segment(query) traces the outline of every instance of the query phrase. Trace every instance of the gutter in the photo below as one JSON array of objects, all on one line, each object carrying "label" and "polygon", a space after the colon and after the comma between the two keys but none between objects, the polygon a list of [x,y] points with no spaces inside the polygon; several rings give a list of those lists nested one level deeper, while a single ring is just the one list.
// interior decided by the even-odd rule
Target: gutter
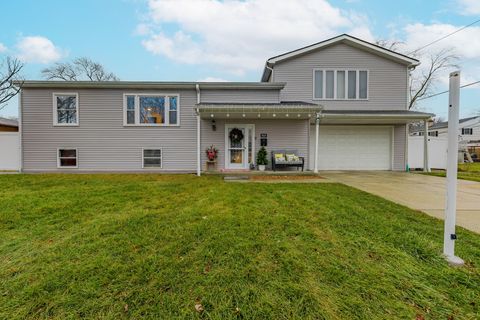
[{"label": "gutter", "polygon": [[274,83],[256,82],[160,82],[138,81],[44,81],[31,80],[27,81],[14,81],[14,84],[23,88],[72,88],[79,89],[83,88],[96,89],[166,89],[191,89],[195,90],[197,85],[201,85],[205,89],[250,89],[261,90],[263,89],[270,90],[274,89],[279,90],[284,88],[286,84],[285,82]]}]

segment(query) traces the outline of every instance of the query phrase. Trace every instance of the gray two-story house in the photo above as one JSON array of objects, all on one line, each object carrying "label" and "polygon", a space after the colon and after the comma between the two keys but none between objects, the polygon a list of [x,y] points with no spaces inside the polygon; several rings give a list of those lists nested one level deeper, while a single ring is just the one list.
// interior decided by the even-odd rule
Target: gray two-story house
[{"label": "gray two-story house", "polygon": [[260,82],[224,83],[178,82],[130,82],[126,81],[102,82],[25,81],[22,87],[20,101],[20,127],[22,146],[22,170],[26,172],[69,171],[125,171],[202,172],[208,160],[204,151],[212,145],[219,151],[215,166],[216,170],[249,170],[255,167],[256,153],[263,144],[267,150],[292,150],[305,159],[306,169],[315,170],[406,170],[407,126],[409,122],[429,119],[433,114],[407,111],[409,71],[419,64],[417,60],[347,35],[340,36],[268,59]]}]

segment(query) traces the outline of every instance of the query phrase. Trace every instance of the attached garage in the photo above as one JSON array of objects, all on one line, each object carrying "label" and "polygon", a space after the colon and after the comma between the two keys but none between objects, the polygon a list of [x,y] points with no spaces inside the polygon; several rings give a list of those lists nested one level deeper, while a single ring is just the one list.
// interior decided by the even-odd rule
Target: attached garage
[{"label": "attached garage", "polygon": [[[392,170],[392,158],[393,130],[393,126],[376,126],[372,125],[366,126],[342,126],[320,125],[319,141],[318,164],[319,170]],[[311,126],[310,139],[310,166],[313,170],[315,143],[315,126]]]}]

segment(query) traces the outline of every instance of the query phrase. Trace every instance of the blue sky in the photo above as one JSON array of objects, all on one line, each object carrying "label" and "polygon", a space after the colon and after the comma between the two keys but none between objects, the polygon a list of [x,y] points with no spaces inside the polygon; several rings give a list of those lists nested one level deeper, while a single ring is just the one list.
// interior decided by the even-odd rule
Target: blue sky
[{"label": "blue sky", "polygon": [[[345,32],[373,41],[377,39],[397,39],[405,42],[403,50],[410,51],[458,28],[480,18],[480,0],[414,1],[355,0],[343,1],[305,0],[260,0],[226,1],[179,0],[173,1],[103,0],[62,1],[58,0],[15,0],[0,4],[3,14],[0,23],[0,56],[17,56],[25,61],[24,76],[28,79],[41,79],[41,70],[55,62],[68,61],[76,57],[86,56],[99,61],[123,80],[167,80],[186,81],[209,80],[258,81],[261,74],[261,66],[268,57]],[[464,83],[480,79],[480,23],[425,50],[424,55],[441,48],[452,47],[458,51]],[[461,115],[468,116],[480,110],[480,86],[462,90]],[[445,117],[447,113],[447,94],[423,101],[419,107]],[[16,116],[17,103],[15,98],[0,112],[0,116]],[[444,74],[434,91],[446,90],[447,78]]]}]

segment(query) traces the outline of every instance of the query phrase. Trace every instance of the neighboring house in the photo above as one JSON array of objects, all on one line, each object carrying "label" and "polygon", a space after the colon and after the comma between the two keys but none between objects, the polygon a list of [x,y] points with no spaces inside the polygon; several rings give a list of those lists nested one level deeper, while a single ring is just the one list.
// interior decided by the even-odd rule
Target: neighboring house
[{"label": "neighboring house", "polygon": [[18,121],[16,120],[4,118],[0,117],[0,132],[18,132]]},{"label": "neighboring house", "polygon": [[19,170],[20,164],[20,144],[18,122],[15,120],[0,117],[0,171],[9,170]]},{"label": "neighboring house", "polygon": [[[458,131],[460,147],[467,148],[472,155],[475,154],[474,158],[480,159],[480,116],[476,116],[472,117],[466,118],[459,120],[459,133]],[[438,122],[431,125],[428,129],[428,136],[439,137],[447,137],[448,133],[448,122]],[[416,136],[424,136],[424,130],[423,126],[417,126],[411,131],[411,135]]]},{"label": "neighboring house", "polygon": [[434,115],[427,113],[407,111],[408,71],[419,64],[417,60],[347,35],[341,35],[322,42],[268,59],[260,82],[225,83],[175,82],[85,82],[23,81],[20,102],[22,144],[22,170],[26,172],[44,171],[131,171],[192,172],[205,170],[206,160],[205,150],[213,144],[219,151],[216,166],[218,170],[248,170],[255,165],[256,154],[262,142],[268,150],[296,150],[297,154],[305,158],[307,168],[311,170],[406,170],[407,123],[429,119]]}]

